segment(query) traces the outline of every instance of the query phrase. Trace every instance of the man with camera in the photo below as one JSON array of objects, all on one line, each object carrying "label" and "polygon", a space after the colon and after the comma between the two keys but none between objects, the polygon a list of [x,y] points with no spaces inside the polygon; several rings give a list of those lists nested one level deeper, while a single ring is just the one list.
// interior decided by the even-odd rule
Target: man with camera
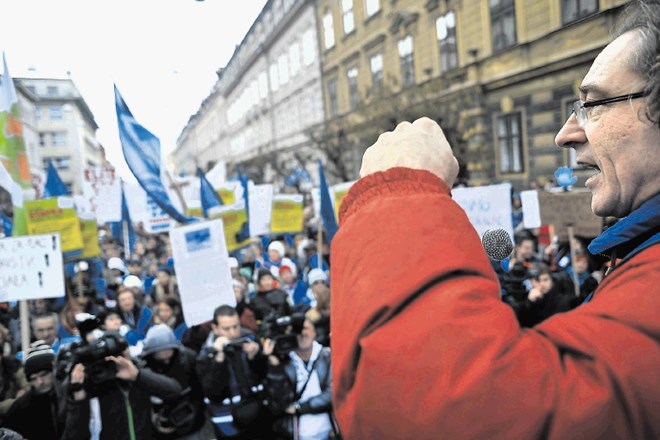
[{"label": "man with camera", "polygon": [[68,361],[71,372],[67,388],[67,413],[65,435],[66,439],[86,439],[90,437],[90,417],[94,432],[99,432],[101,439],[145,439],[152,438],[151,410],[151,395],[166,400],[174,398],[181,394],[181,387],[175,379],[154,372],[147,368],[139,368],[130,357],[126,341],[117,334],[100,331],[98,319],[90,314],[78,320],[78,327],[84,342],[79,346],[74,346]]},{"label": "man with camera", "polygon": [[[332,390],[331,360],[330,349],[317,342],[316,328],[308,317],[304,322],[301,333],[297,335],[297,347],[285,356],[277,356],[273,354],[268,355],[269,365],[267,387],[270,408],[276,418],[273,424],[274,438],[285,440],[293,439],[295,431],[299,440],[327,440],[333,429],[331,414],[332,408],[331,396]],[[268,339],[264,343],[264,353],[274,353],[273,340]]]},{"label": "man with camera", "polygon": [[267,370],[267,360],[253,334],[241,327],[238,313],[232,306],[220,305],[214,312],[212,330],[198,357],[197,369],[207,403],[207,409],[211,417],[216,435],[220,438],[249,439],[263,439],[270,438],[268,417],[263,404],[263,386]]}]

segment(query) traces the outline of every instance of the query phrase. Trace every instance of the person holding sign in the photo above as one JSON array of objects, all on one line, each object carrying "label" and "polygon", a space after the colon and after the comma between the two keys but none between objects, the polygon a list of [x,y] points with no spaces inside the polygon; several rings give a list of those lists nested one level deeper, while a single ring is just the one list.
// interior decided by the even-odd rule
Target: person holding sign
[{"label": "person holding sign", "polygon": [[621,219],[591,242],[590,251],[609,254],[617,263],[586,304],[552,317],[530,329],[520,328],[510,307],[501,300],[499,283],[477,235],[463,210],[452,200],[450,191],[458,172],[458,163],[441,128],[429,118],[400,123],[393,132],[384,133],[364,154],[359,180],[353,185],[340,210],[340,228],[332,243],[332,304],[333,402],[343,437],[353,439],[473,439],[660,438],[658,407],[660,400],[660,329],[658,323],[660,272],[660,75],[660,1],[635,0],[628,3],[616,38],[599,54],[580,85],[580,98],[555,140],[560,147],[576,149],[577,162],[595,170],[586,183],[593,195],[591,206],[596,215]]}]

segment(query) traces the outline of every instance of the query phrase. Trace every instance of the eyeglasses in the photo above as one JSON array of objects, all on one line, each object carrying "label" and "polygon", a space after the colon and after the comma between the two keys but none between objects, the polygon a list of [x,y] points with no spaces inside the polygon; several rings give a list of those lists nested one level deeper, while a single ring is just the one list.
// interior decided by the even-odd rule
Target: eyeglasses
[{"label": "eyeglasses", "polygon": [[575,113],[579,125],[584,126],[588,120],[588,114],[586,109],[593,107],[609,104],[640,98],[647,96],[648,92],[642,91],[635,93],[629,94],[598,100],[583,102],[581,100],[577,100],[572,103],[573,114]]}]

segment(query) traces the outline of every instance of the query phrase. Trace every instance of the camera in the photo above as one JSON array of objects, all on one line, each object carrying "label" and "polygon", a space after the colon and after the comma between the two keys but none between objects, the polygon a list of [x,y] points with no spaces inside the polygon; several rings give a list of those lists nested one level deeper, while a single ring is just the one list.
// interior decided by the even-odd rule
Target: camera
[{"label": "camera", "polygon": [[260,330],[260,337],[273,340],[275,344],[274,355],[280,358],[285,358],[290,352],[298,347],[298,341],[297,337],[301,334],[305,319],[304,313],[297,312],[290,315],[280,316],[272,312],[263,320]]},{"label": "camera", "polygon": [[81,342],[72,344],[68,354],[62,357],[62,361],[68,363],[68,373],[74,365],[79,363],[85,366],[86,381],[85,385],[89,392],[94,395],[94,391],[97,386],[115,379],[117,370],[114,362],[104,360],[109,356],[120,356],[128,346],[126,340],[118,334],[103,332],[100,328],[100,321],[96,316],[87,314],[80,314],[76,316],[77,327],[81,336]]}]

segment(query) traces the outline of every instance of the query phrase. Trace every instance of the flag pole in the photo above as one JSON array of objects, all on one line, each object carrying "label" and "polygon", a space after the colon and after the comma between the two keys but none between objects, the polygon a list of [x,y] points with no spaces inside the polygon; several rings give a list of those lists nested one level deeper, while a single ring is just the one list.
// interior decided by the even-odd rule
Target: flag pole
[{"label": "flag pole", "polygon": [[21,327],[21,340],[23,356],[23,362],[27,357],[30,341],[30,320],[27,300],[20,300],[19,303],[20,329]]}]

